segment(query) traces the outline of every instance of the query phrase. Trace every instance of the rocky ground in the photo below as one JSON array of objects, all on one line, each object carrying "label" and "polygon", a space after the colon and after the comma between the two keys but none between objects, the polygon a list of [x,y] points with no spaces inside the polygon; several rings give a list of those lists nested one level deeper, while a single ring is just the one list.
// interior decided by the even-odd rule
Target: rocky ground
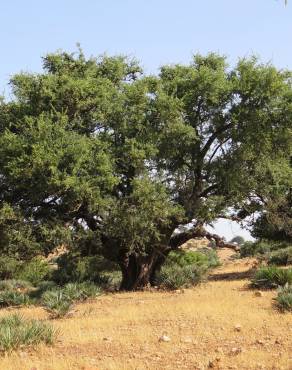
[{"label": "rocky ground", "polygon": [[[76,306],[70,318],[53,321],[54,326],[60,330],[59,341],[52,347],[41,346],[36,350],[28,351],[24,349],[5,357],[0,358],[0,369],[11,370],[63,370],[67,369],[90,370],[125,369],[241,369],[292,369],[292,314],[282,314],[276,311],[273,304],[274,291],[259,292],[248,289],[249,278],[257,265],[254,259],[233,260],[230,250],[222,250],[219,255],[224,264],[213,271],[208,282],[195,288],[171,293],[155,291],[106,295],[94,301]],[[47,319],[47,313],[40,308],[27,308],[18,310],[26,317]],[[0,316],[4,315],[8,311],[1,311]]]}]

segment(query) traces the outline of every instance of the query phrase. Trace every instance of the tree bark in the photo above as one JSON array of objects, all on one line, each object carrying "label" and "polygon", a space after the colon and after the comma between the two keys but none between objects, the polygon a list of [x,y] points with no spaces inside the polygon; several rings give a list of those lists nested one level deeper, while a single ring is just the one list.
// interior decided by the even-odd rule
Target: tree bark
[{"label": "tree bark", "polygon": [[129,254],[131,255],[125,257],[120,264],[120,266],[122,273],[122,280],[120,290],[129,291],[137,290],[142,289],[151,284],[153,285],[155,272],[157,270],[159,262],[163,257],[158,258],[158,254],[154,251],[151,255],[145,256],[138,256],[134,254]]}]

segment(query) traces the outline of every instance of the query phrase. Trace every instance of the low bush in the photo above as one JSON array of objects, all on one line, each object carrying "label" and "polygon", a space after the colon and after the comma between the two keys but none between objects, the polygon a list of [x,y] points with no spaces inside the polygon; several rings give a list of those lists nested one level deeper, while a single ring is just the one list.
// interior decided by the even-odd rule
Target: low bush
[{"label": "low bush", "polygon": [[0,350],[3,352],[14,350],[24,346],[33,346],[42,343],[48,344],[52,344],[57,335],[57,333],[52,326],[41,321],[31,320],[26,320],[20,316],[16,315],[10,315],[0,320]]},{"label": "low bush", "polygon": [[0,279],[12,279],[16,277],[20,268],[22,263],[16,259],[12,257],[4,256],[0,256]]},{"label": "low bush", "polygon": [[172,251],[168,256],[164,264],[156,275],[156,284],[167,289],[177,289],[183,287],[187,287],[195,285],[201,282],[205,277],[208,269],[215,264],[214,254],[211,255],[199,252],[189,251]]},{"label": "low bush", "polygon": [[62,285],[71,282],[78,282],[91,281],[96,283],[100,285],[104,285],[108,284],[108,280],[104,278],[104,272],[106,271],[110,272],[118,269],[118,267],[114,264],[101,256],[95,256],[83,257],[79,255],[69,253],[61,256],[56,260],[58,267],[53,273],[53,280]]},{"label": "low bush", "polygon": [[45,309],[51,313],[52,317],[57,318],[63,317],[64,316],[68,313],[72,306],[73,302],[72,300],[68,299],[68,298],[61,289],[57,289],[59,290],[49,290],[44,293],[41,301]]},{"label": "low bush", "polygon": [[101,289],[94,284],[89,282],[84,282],[82,283],[69,283],[64,286],[62,290],[69,300],[76,301],[84,300],[89,298],[96,297],[101,294]]},{"label": "low bush", "polygon": [[282,311],[291,311],[292,313],[292,285],[287,285],[279,289],[278,294],[278,295],[275,300],[276,300],[276,304],[278,308]]},{"label": "low bush", "polygon": [[18,306],[27,305],[31,304],[32,302],[30,298],[27,294],[21,292],[10,290],[5,290],[0,292],[0,307]]},{"label": "low bush", "polygon": [[240,248],[240,255],[241,257],[245,257],[261,255],[265,255],[270,253],[274,251],[280,250],[284,248],[287,248],[287,243],[283,242],[278,242],[265,240],[262,240],[258,241],[254,241],[256,242],[249,241],[245,242]]},{"label": "low bush", "polygon": [[292,246],[290,246],[290,247],[282,249],[280,249],[271,253],[268,260],[268,263],[274,265],[280,265],[284,266],[285,265],[292,264]]},{"label": "low bush", "polygon": [[87,299],[91,297],[96,297],[101,294],[101,289],[94,284],[90,282],[84,282],[82,283],[69,283],[62,287],[58,287],[57,289],[52,287],[46,290],[41,297],[41,301],[44,307],[51,313],[53,317],[62,317],[66,315],[70,310],[74,302],[78,301],[82,301]]},{"label": "low bush", "polygon": [[201,266],[214,267],[218,266],[220,263],[216,251],[208,249],[197,251],[189,251],[179,250],[170,252],[167,258],[165,263],[177,264],[182,267],[193,265]]},{"label": "low bush", "polygon": [[177,264],[165,264],[158,273],[156,279],[156,283],[163,288],[169,289],[171,290],[180,288],[185,287],[189,287],[197,284],[201,282],[205,276],[207,269],[206,267],[197,265],[191,265],[183,267]]},{"label": "low bush", "polygon": [[292,284],[292,268],[290,269],[282,269],[275,266],[270,266],[266,267],[263,267],[258,270],[255,275],[252,281],[252,286],[260,288],[268,288],[266,289],[274,288],[280,286],[284,286],[287,284]]},{"label": "low bush", "polygon": [[51,272],[51,270],[49,264],[45,261],[39,258],[35,258],[30,261],[22,265],[19,269],[17,273],[17,278],[31,282],[32,284],[36,286],[37,285],[42,281],[48,278]]}]

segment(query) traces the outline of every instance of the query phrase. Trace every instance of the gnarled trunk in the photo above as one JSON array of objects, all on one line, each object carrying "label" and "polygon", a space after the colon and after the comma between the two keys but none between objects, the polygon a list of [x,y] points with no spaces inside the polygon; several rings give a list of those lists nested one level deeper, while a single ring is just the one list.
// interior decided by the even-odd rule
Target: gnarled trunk
[{"label": "gnarled trunk", "polygon": [[154,251],[151,255],[145,256],[138,256],[134,254],[125,257],[120,264],[121,269],[122,273],[122,280],[120,290],[130,291],[135,290],[143,289],[149,285],[154,285],[155,281],[155,273],[160,267],[164,261],[165,257],[161,254],[161,255]]}]

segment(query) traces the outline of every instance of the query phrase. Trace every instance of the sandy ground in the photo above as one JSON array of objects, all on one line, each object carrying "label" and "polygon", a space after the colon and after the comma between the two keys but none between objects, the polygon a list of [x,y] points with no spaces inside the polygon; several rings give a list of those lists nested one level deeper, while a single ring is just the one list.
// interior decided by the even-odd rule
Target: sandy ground
[{"label": "sandy ground", "polygon": [[[93,370],[122,369],[126,370],[137,369],[248,369],[292,369],[292,314],[281,314],[274,309],[272,300],[276,292],[266,291],[260,296],[246,287],[255,261],[250,259],[230,261],[229,251],[221,251],[221,258],[226,262],[214,271],[209,281],[193,289],[171,293],[159,292],[120,293],[103,296],[97,300],[76,306],[72,317],[60,320],[55,320],[51,322],[60,332],[58,342],[52,347],[41,346],[34,350],[29,351],[24,349],[0,359],[0,370],[63,370],[68,369]],[[48,320],[47,314],[40,308],[25,308],[17,310],[26,316]],[[163,335],[169,336],[170,341],[165,343],[158,340]],[[1,310],[0,316],[7,314],[7,310]]]}]

